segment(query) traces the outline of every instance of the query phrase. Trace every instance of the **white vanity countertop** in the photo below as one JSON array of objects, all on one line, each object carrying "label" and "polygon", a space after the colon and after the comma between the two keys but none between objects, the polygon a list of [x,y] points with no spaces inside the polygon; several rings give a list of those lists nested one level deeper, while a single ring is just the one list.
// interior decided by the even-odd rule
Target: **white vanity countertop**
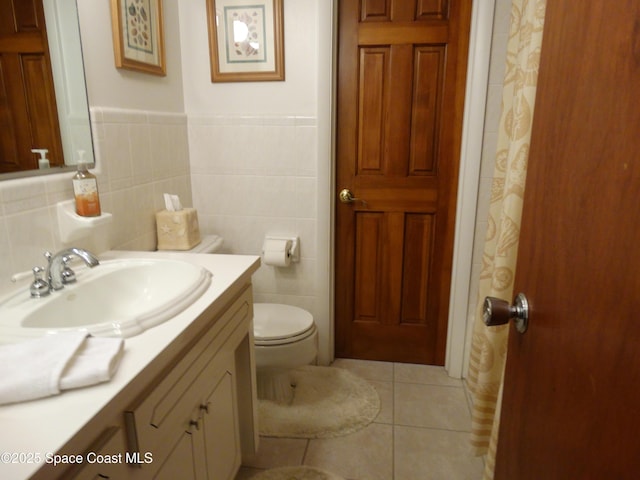
[{"label": "white vanity countertop", "polygon": [[60,395],[18,404],[0,406],[0,478],[13,480],[26,479],[33,475],[47,459],[47,454],[52,454],[59,450],[86,424],[97,414],[182,332],[226,291],[237,282],[247,283],[260,264],[259,256],[195,254],[169,252],[134,252],[114,251],[98,256],[103,260],[119,258],[167,258],[187,261],[208,269],[213,275],[210,286],[199,299],[175,317],[136,336],[125,339],[125,353],[117,372],[111,381],[98,385],[81,389],[63,391]]}]

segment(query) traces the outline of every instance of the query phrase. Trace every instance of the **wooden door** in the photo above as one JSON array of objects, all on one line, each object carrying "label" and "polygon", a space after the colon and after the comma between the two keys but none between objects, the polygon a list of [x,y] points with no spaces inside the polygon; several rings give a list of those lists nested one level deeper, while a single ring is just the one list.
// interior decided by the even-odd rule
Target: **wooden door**
[{"label": "wooden door", "polygon": [[42,0],[29,1],[17,0],[0,0],[0,173],[37,169],[39,156],[31,152],[32,149],[49,149],[48,157],[52,166],[64,165],[55,94],[50,62]]},{"label": "wooden door", "polygon": [[336,204],[335,288],[336,316],[336,352],[337,356],[393,361],[438,364],[444,363],[460,146],[471,0],[339,0],[339,39],[336,194],[346,187],[361,201]]},{"label": "wooden door", "polygon": [[523,291],[532,304],[528,332],[519,336],[511,326],[495,478],[504,480],[637,479],[640,471],[640,334],[638,319],[640,308],[640,10],[640,2],[548,0],[516,276],[516,292]]}]

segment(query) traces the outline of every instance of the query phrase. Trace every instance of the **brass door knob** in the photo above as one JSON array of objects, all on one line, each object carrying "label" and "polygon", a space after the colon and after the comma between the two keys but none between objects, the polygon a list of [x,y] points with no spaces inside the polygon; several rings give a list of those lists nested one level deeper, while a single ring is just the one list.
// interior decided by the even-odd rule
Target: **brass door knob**
[{"label": "brass door knob", "polygon": [[349,189],[345,188],[340,191],[339,195],[339,199],[342,203],[349,204],[354,202],[359,201],[366,205],[366,202],[363,200],[355,197]]}]

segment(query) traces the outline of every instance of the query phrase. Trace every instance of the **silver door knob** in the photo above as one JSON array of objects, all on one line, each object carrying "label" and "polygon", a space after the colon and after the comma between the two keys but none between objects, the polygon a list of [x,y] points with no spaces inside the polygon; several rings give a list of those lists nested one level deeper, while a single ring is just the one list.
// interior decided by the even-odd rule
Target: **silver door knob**
[{"label": "silver door knob", "polygon": [[514,320],[516,330],[521,334],[526,332],[528,326],[529,312],[529,304],[527,298],[523,293],[519,293],[514,300],[514,304],[512,305],[505,301],[494,297],[486,297],[483,306],[483,319],[485,324],[490,327],[506,324],[510,319]]}]

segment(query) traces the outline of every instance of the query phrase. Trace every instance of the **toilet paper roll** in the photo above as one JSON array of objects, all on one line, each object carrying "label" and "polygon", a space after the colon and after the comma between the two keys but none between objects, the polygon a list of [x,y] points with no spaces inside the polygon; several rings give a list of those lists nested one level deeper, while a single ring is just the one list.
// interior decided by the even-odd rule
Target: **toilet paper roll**
[{"label": "toilet paper roll", "polygon": [[267,265],[279,267],[289,267],[291,260],[289,253],[291,246],[291,241],[284,239],[266,239],[263,246],[263,262]]}]

